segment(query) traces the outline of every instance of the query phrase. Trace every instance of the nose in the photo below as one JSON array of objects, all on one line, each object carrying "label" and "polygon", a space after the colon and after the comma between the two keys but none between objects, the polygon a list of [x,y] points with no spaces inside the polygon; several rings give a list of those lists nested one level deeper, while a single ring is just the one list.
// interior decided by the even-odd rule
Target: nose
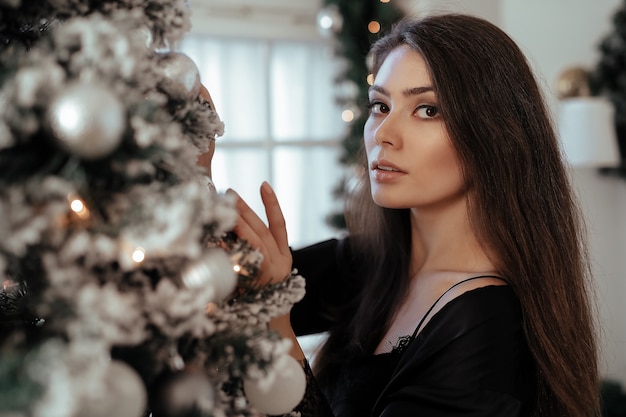
[{"label": "nose", "polygon": [[374,132],[374,139],[375,143],[381,146],[385,145],[395,147],[401,146],[401,139],[398,130],[397,121],[394,121],[394,118],[390,112],[381,123],[377,127]]}]

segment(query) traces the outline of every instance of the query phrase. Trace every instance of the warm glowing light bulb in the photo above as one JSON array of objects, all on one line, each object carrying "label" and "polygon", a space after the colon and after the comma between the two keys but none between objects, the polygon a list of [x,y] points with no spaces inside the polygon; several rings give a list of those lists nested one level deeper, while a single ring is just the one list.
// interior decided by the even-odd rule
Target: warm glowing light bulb
[{"label": "warm glowing light bulb", "polygon": [[388,3],[391,1],[389,0],[380,0],[381,3]]},{"label": "warm glowing light bulb", "polygon": [[74,212],[78,217],[82,219],[86,219],[89,217],[90,213],[88,208],[85,204],[83,200],[73,195],[69,195],[68,198],[69,206],[72,212]]},{"label": "warm glowing light bulb", "polygon": [[241,270],[242,269],[240,265],[235,265],[234,264],[233,269],[236,273],[239,273]]},{"label": "warm glowing light bulb", "polygon": [[75,199],[70,202],[70,207],[75,213],[79,213],[85,210],[85,207],[83,202],[79,199]]},{"label": "warm glowing light bulb", "polygon": [[372,33],[377,33],[380,31],[381,27],[380,23],[376,21],[371,21],[368,25],[368,30]]},{"label": "warm glowing light bulb", "polygon": [[206,314],[210,314],[214,312],[216,310],[217,306],[215,303],[211,302],[210,302],[206,305],[205,312]]},{"label": "warm glowing light bulb", "polygon": [[136,263],[140,263],[144,261],[145,259],[145,249],[141,247],[137,247],[132,253],[131,257],[134,262]]},{"label": "warm glowing light bulb", "polygon": [[60,118],[59,123],[62,128],[64,132],[75,132],[79,130],[83,130],[83,124],[85,123],[82,116],[83,112],[78,103],[63,101],[58,111]]},{"label": "warm glowing light bulb", "polygon": [[374,79],[374,75],[370,73],[370,75],[369,73],[366,79],[368,84],[369,85],[373,85]]},{"label": "warm glowing light bulb", "polygon": [[352,122],[354,119],[354,112],[351,110],[344,110],[341,116],[343,121],[347,123]]}]

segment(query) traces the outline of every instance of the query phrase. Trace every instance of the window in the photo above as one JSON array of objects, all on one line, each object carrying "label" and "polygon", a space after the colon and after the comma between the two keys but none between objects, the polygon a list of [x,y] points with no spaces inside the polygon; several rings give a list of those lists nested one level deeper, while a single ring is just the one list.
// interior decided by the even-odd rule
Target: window
[{"label": "window", "polygon": [[213,179],[219,191],[233,187],[264,219],[264,213],[258,190],[262,181],[267,180],[275,189],[285,216],[291,246],[295,248],[337,235],[338,231],[327,225],[326,216],[342,209],[342,203],[334,198],[332,191],[345,173],[345,167],[338,162],[341,149],[339,144],[346,128],[340,116],[342,110],[335,104],[333,79],[339,69],[330,46],[322,42],[261,39],[245,39],[199,35],[188,35],[178,48],[191,57],[198,65],[203,83],[209,90],[218,112],[225,124],[225,135],[217,140],[216,153],[213,162]]}]

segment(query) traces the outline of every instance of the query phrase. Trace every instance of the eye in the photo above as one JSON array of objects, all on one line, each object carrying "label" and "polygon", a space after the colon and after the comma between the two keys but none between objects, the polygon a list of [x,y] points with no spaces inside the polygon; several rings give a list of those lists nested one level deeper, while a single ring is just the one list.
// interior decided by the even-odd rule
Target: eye
[{"label": "eye", "polygon": [[436,117],[439,115],[439,111],[437,107],[432,105],[421,105],[417,107],[416,112],[418,116],[419,117],[425,119],[431,119]]},{"label": "eye", "polygon": [[368,105],[370,113],[375,114],[381,114],[388,113],[389,111],[389,107],[385,104],[382,102],[378,101],[373,101]]}]

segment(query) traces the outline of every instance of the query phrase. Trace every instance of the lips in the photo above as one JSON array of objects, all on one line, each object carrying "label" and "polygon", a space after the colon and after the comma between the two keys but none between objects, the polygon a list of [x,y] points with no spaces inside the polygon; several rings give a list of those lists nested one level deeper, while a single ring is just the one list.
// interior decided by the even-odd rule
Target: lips
[{"label": "lips", "polygon": [[386,183],[391,182],[407,174],[403,171],[399,167],[392,163],[388,161],[384,160],[374,160],[370,165],[371,172],[371,176],[372,180],[378,183]]},{"label": "lips", "polygon": [[399,170],[395,168],[387,166],[377,165],[376,168],[384,171],[390,171],[399,172]]},{"label": "lips", "polygon": [[386,160],[382,159],[383,160],[376,160],[372,161],[370,165],[370,169],[375,170],[379,170],[391,172],[403,172],[399,167],[392,163]]}]

